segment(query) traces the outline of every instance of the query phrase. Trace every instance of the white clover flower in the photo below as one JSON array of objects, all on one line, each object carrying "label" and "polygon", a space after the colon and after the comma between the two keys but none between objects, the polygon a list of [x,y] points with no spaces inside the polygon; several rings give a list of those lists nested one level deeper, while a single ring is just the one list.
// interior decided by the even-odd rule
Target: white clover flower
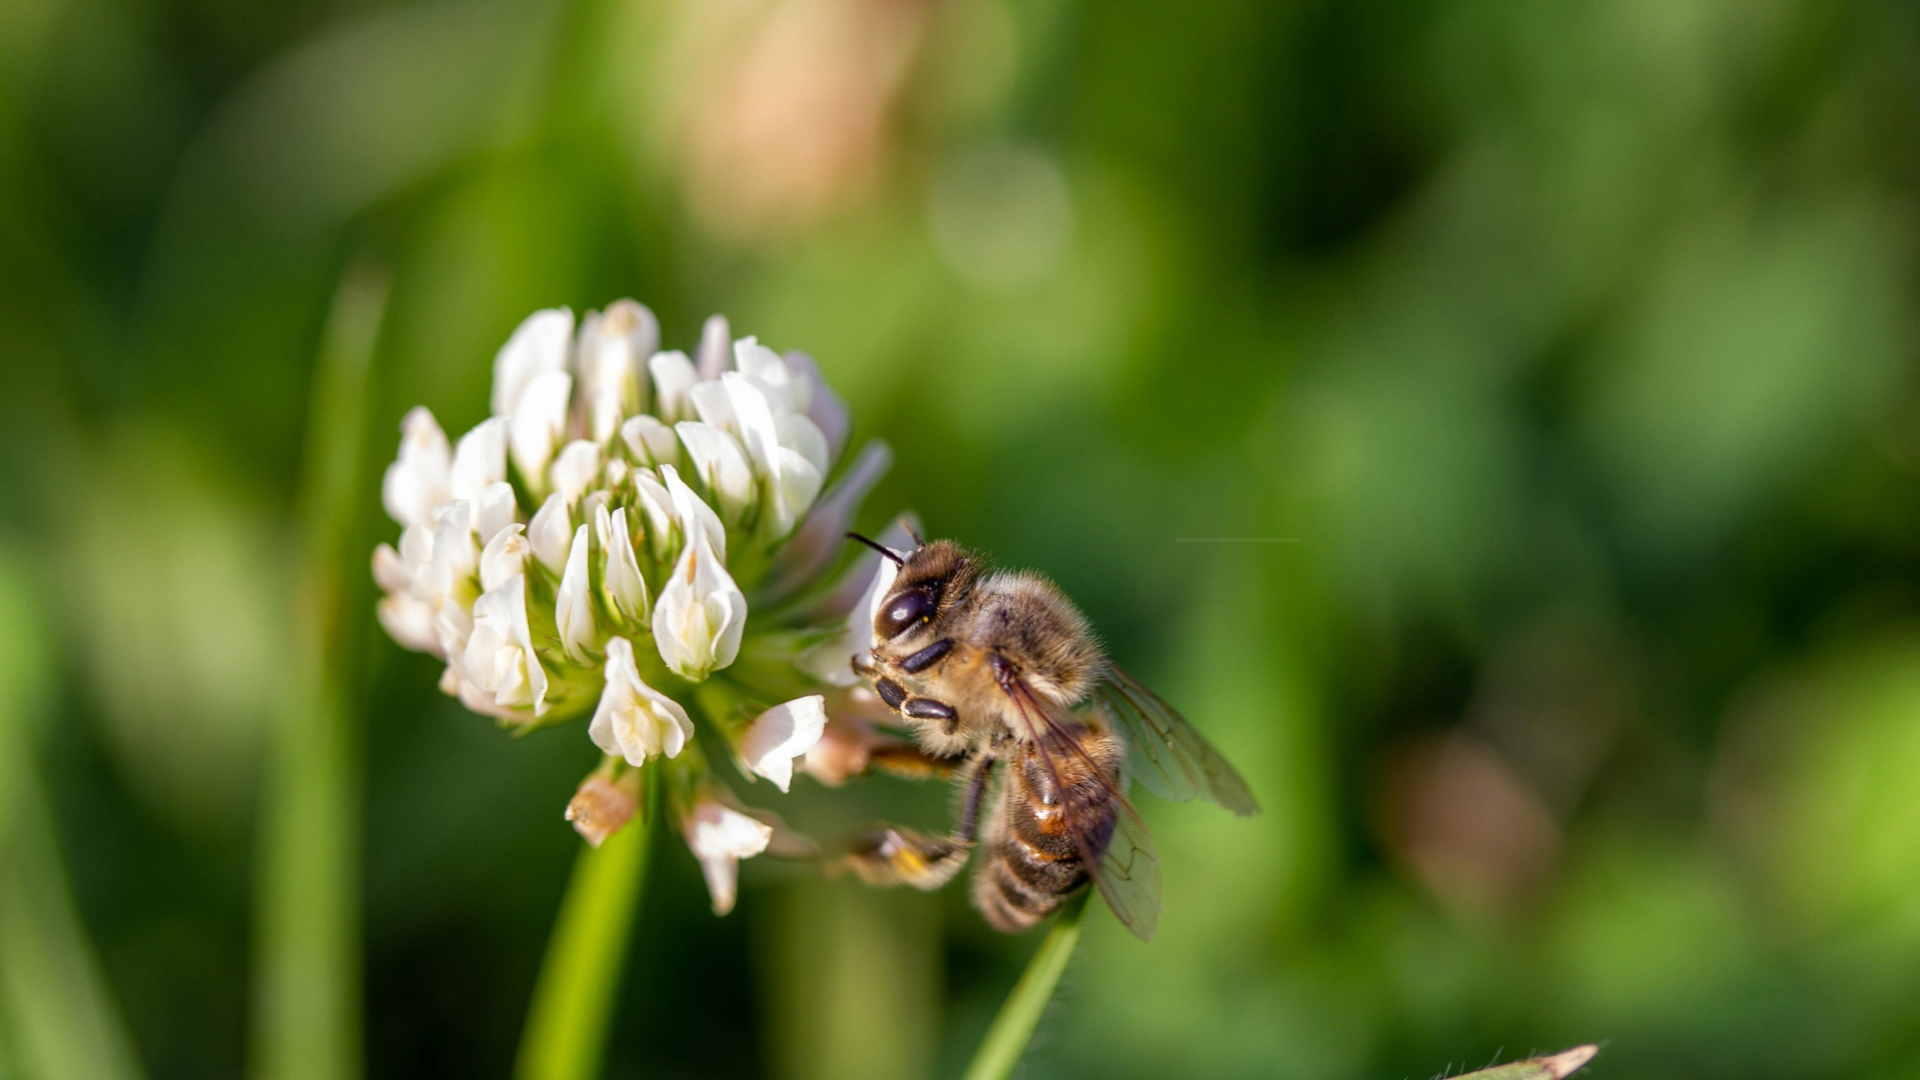
[{"label": "white clover flower", "polygon": [[587,491],[601,470],[601,457],[600,446],[592,440],[577,440],[567,444],[553,463],[550,472],[554,491],[569,505],[576,503]]},{"label": "white clover flower", "polygon": [[731,336],[729,323],[724,315],[716,314],[709,317],[703,325],[701,337],[695,359],[695,364],[699,379],[705,381],[717,379],[727,366]]},{"label": "white clover flower", "polygon": [[664,422],[692,418],[695,414],[691,399],[691,393],[699,378],[696,368],[685,353],[676,350],[657,353],[648,360],[648,369],[653,381],[659,417]]},{"label": "white clover flower", "polygon": [[447,438],[430,411],[424,407],[414,407],[402,420],[402,440],[396,461],[386,470],[382,486],[383,503],[390,516],[403,527],[430,523],[433,509],[449,498],[450,453]]},{"label": "white clover flower", "polygon": [[510,578],[524,573],[530,547],[524,535],[525,527],[515,523],[507,526],[498,531],[482,551],[479,560],[479,573],[481,588],[485,591],[496,589]]},{"label": "white clover flower", "polygon": [[542,375],[565,371],[573,328],[573,314],[563,307],[536,312],[523,321],[496,355],[491,405],[494,417],[509,417],[513,415],[520,397],[534,379]]},{"label": "white clover flower", "polygon": [[616,509],[610,515],[602,505],[596,509],[596,523],[606,555],[603,582],[607,603],[621,619],[634,624],[645,626],[650,611],[646,584],[641,572],[629,529],[626,507]]},{"label": "white clover flower", "polygon": [[762,712],[749,726],[741,738],[739,752],[749,770],[771,781],[784,793],[789,790],[795,759],[807,754],[820,741],[826,721],[824,696],[812,695],[787,702]]},{"label": "white clover flower", "polygon": [[696,476],[718,496],[720,514],[730,523],[739,523],[752,503],[755,489],[755,475],[744,450],[732,433],[702,422],[688,421],[676,425],[674,430],[686,448]]},{"label": "white clover flower", "polygon": [[717,514],[680,477],[674,467],[662,465],[660,470],[670,502],[675,524],[686,542],[697,536],[704,536],[720,558],[725,559],[727,542],[725,528]]},{"label": "white clover flower", "polygon": [[589,550],[589,527],[582,524],[574,535],[557,596],[556,617],[562,644],[568,658],[581,665],[587,662],[586,651],[594,646],[595,632],[590,589]]},{"label": "white clover flower", "polygon": [[559,493],[549,496],[528,527],[529,542],[536,558],[549,570],[556,574],[560,573],[565,563],[573,530],[566,501]]},{"label": "white clover flower", "polygon": [[566,434],[573,378],[563,371],[552,371],[535,376],[519,396],[509,419],[509,447],[513,461],[531,489],[543,492],[551,488],[546,472],[557,447]]},{"label": "white clover flower", "polygon": [[480,692],[491,695],[491,704],[503,708],[530,707],[536,716],[544,713],[548,679],[534,649],[525,602],[525,576],[516,574],[496,588],[481,595],[474,604],[472,626],[461,660],[462,675]]},{"label": "white clover flower", "polygon": [[[632,475],[641,513],[644,517],[650,552],[653,560],[665,560],[673,542],[676,517],[671,493],[654,475],[641,470]],[[673,466],[667,465],[661,468],[670,470]]]},{"label": "white clover flower", "polygon": [[605,685],[589,727],[589,737],[606,754],[623,758],[631,765],[638,767],[654,756],[676,757],[695,734],[686,710],[671,698],[648,686],[640,677],[630,641],[620,636],[608,640],[606,651]]},{"label": "white clover flower", "polygon": [[691,681],[702,681],[712,672],[729,666],[737,656],[748,612],[745,598],[725,568],[724,558],[713,551],[707,534],[696,529],[684,549],[655,605],[652,628],[661,658],[674,672]]},{"label": "white clover flower", "polygon": [[434,511],[434,526],[432,536],[432,558],[426,592],[432,600],[453,599],[466,605],[476,594],[474,575],[478,567],[479,549],[474,541],[470,503],[459,500],[444,503]]},{"label": "white clover flower", "polygon": [[[887,466],[888,453],[876,444],[836,471],[849,425],[845,407],[804,353],[780,354],[749,337],[735,341],[724,316],[707,319],[693,354],[660,350],[659,324],[645,306],[623,300],[578,320],[564,307],[537,312],[521,323],[495,356],[490,414],[453,443],[424,407],[405,415],[399,452],[382,480],[381,499],[402,533],[372,554],[380,623],[398,644],[443,659],[440,687],[471,710],[522,730],[591,714],[586,735],[609,758],[580,786],[568,818],[596,844],[636,815],[642,783],[665,783],[720,914],[733,907],[737,861],[766,851],[795,855],[809,844],[735,804],[707,764],[689,706],[733,736],[740,766],[786,793],[798,762],[810,759],[847,692],[805,693],[848,681],[850,656],[870,646],[871,604],[885,583],[862,552],[852,560],[854,578],[825,583],[863,496]],[[764,700],[757,680],[777,664],[790,663],[796,697],[735,728],[745,703]],[[834,778],[852,774],[866,759],[842,754]],[[752,671],[729,670],[751,645]],[[778,615],[756,620],[748,596]],[[829,639],[801,656],[795,642]]]},{"label": "white clover flower", "polygon": [[709,889],[715,915],[724,915],[732,910],[736,899],[738,861],[765,852],[774,835],[772,827],[709,796],[703,796],[693,806],[683,821],[683,830],[690,849],[700,864]]},{"label": "white clover flower", "polygon": [[679,442],[674,429],[653,416],[643,414],[626,420],[621,429],[621,438],[638,464],[649,467],[672,463],[677,455]]},{"label": "white clover flower", "polygon": [[516,523],[518,512],[517,500],[510,483],[500,481],[482,488],[474,504],[473,513],[473,527],[483,547],[504,529]]},{"label": "white clover flower", "polygon": [[449,475],[448,498],[481,502],[483,492],[507,478],[508,423],[504,418],[496,417],[484,421],[461,437],[455,449]]},{"label": "white clover flower", "polygon": [[373,563],[375,580],[387,594],[376,604],[376,613],[384,629],[402,646],[417,651],[439,654],[441,650],[434,626],[435,605],[412,593],[413,577],[395,549],[384,543],[376,548]]},{"label": "white clover flower", "polygon": [[641,368],[659,344],[658,322],[647,308],[628,299],[611,304],[603,314],[591,314],[582,322],[577,345],[577,364],[589,435],[597,444],[609,441],[621,425],[622,418],[637,414],[643,405]]}]

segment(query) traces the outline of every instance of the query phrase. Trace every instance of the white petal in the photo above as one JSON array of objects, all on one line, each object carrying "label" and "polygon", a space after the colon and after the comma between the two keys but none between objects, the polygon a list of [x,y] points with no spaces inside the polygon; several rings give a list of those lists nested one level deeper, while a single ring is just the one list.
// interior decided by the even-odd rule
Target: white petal
[{"label": "white petal", "polygon": [[540,493],[546,491],[546,470],[556,447],[564,435],[572,386],[571,377],[562,370],[540,374],[529,382],[519,397],[510,418],[510,447],[513,460],[529,488]]},{"label": "white petal", "polygon": [[444,656],[434,625],[434,607],[428,602],[406,593],[390,593],[377,603],[376,612],[381,625],[398,644],[410,650]]},{"label": "white petal", "polygon": [[754,473],[742,448],[734,436],[725,431],[700,422],[683,422],[674,429],[687,451],[695,472],[720,504],[719,510],[726,520],[738,522],[750,504],[754,491]]},{"label": "white petal", "polygon": [[709,317],[704,324],[696,358],[696,367],[699,378],[704,381],[717,379],[728,365],[731,335],[728,322],[724,315],[715,314]]},{"label": "white petal", "polygon": [[608,540],[604,546],[606,561],[603,579],[611,607],[626,619],[644,624],[649,614],[647,590],[637,562],[625,508],[615,509],[610,516],[602,506],[596,516],[607,519]]},{"label": "white petal", "polygon": [[675,757],[693,736],[692,723],[681,705],[645,684],[639,675],[630,643],[620,636],[608,639],[604,689],[589,728],[590,737],[605,753],[618,755],[637,767],[653,756]]},{"label": "white petal", "polygon": [[490,542],[503,529],[515,523],[519,511],[512,485],[504,481],[498,481],[483,488],[478,494],[474,512],[474,525],[480,541],[483,545]]},{"label": "white petal", "polygon": [[525,576],[516,575],[480,596],[474,605],[471,631],[462,658],[463,675],[480,689],[492,695],[492,703],[503,708],[531,707],[536,717],[546,710],[544,698],[548,683],[533,647],[525,604]]},{"label": "white petal", "polygon": [[635,460],[649,467],[676,461],[679,445],[673,429],[652,416],[643,414],[629,419],[623,424],[621,431],[622,438]]},{"label": "white petal", "polygon": [[524,527],[518,524],[510,524],[496,533],[481,553],[479,567],[482,590],[493,590],[514,575],[524,573],[529,546],[524,534]]},{"label": "white petal", "polygon": [[393,547],[384,542],[376,547],[372,561],[373,576],[380,588],[387,592],[409,592],[413,583],[413,575]]},{"label": "white petal", "polygon": [[724,526],[717,513],[684,482],[672,466],[662,465],[660,471],[671,499],[676,521],[685,540],[689,541],[697,534],[705,535],[719,559],[724,561],[726,554],[726,538]]},{"label": "white petal", "polygon": [[577,663],[586,663],[585,650],[594,644],[595,629],[591,607],[589,564],[589,528],[583,523],[574,534],[570,552],[557,594],[556,607],[556,621],[566,655]]},{"label": "white petal", "polygon": [[536,558],[551,571],[557,574],[561,572],[565,563],[573,529],[565,500],[557,493],[549,496],[532,520],[528,529],[529,543]]},{"label": "white petal", "polygon": [[429,590],[432,596],[471,599],[469,580],[477,568],[479,552],[472,534],[471,506],[468,502],[456,500],[442,505],[435,513],[432,543],[433,559]]},{"label": "white petal", "polygon": [[636,413],[642,405],[640,364],[655,351],[658,343],[658,324],[650,310],[629,299],[610,304],[604,313],[591,313],[583,322],[576,346],[576,362],[582,397],[588,402],[592,437],[602,444],[614,434],[621,416]]},{"label": "white petal", "polygon": [[441,602],[434,613],[434,630],[441,647],[441,654],[447,657],[450,664],[464,664],[463,655],[469,644],[473,629],[473,619],[468,611],[456,603]]},{"label": "white petal", "polygon": [[746,601],[703,533],[695,533],[686,545],[654,607],[652,629],[663,661],[674,671],[693,682],[705,679],[711,672],[729,666],[737,656],[747,612]]},{"label": "white petal", "polygon": [[664,559],[671,545],[674,516],[671,494],[651,472],[635,472],[633,477],[640,508],[645,516],[645,526],[649,542],[649,548],[654,559]]},{"label": "white petal", "polygon": [[402,526],[430,523],[432,510],[448,499],[448,477],[450,454],[446,437],[428,409],[416,406],[404,416],[401,427],[403,437],[395,461],[387,468],[382,485],[383,504],[392,518]]},{"label": "white petal", "polygon": [[676,350],[656,353],[648,360],[648,368],[654,382],[656,410],[661,418],[669,421],[691,417],[694,413],[689,395],[698,378],[694,365],[685,354]]},{"label": "white petal", "polygon": [[795,413],[777,415],[775,420],[779,444],[800,454],[813,466],[814,470],[824,476],[830,467],[830,448],[826,437],[808,417]]},{"label": "white petal", "polygon": [[764,388],[777,409],[784,411],[792,411],[804,407],[797,399],[793,377],[782,357],[771,349],[758,343],[757,338],[750,336],[735,341],[733,348],[736,372],[754,380]]},{"label": "white petal", "polygon": [[772,781],[783,793],[789,790],[795,758],[806,754],[820,740],[825,725],[824,696],[814,695],[793,700],[769,709],[754,720],[741,738],[740,753],[751,771]]},{"label": "white petal", "polygon": [[580,440],[568,443],[551,466],[550,475],[554,491],[570,505],[577,501],[598,475],[600,468],[600,446],[593,441]]},{"label": "white petal", "polygon": [[478,501],[482,492],[490,486],[505,480],[508,433],[508,421],[502,417],[493,417],[483,422],[461,437],[454,453],[449,485],[450,497]]},{"label": "white petal", "polygon": [[774,407],[765,388],[754,379],[736,372],[729,372],[722,377],[720,386],[733,420],[732,430],[738,433],[757,470],[763,475],[770,475],[775,450],[780,445]]},{"label": "white petal", "polygon": [[509,417],[515,413],[521,395],[537,377],[565,370],[573,329],[573,316],[567,308],[557,308],[535,312],[520,324],[496,355],[492,393],[492,413],[497,416]]},{"label": "white petal", "polygon": [[830,460],[837,459],[846,444],[850,428],[850,416],[848,408],[826,383],[813,358],[804,352],[790,350],[783,358],[797,379],[796,385],[808,387],[806,404],[799,408],[823,434],[828,443]]},{"label": "white petal", "polygon": [[776,469],[773,481],[772,512],[764,517],[762,529],[769,538],[781,538],[787,536],[818,495],[822,484],[822,476],[811,463],[794,450],[779,446],[776,451]]},{"label": "white petal", "polygon": [[738,860],[764,852],[772,838],[772,828],[711,798],[702,798],[688,815],[683,826],[689,848],[701,864],[716,915],[725,915],[735,904]]},{"label": "white petal", "polygon": [[738,426],[730,399],[724,387],[718,381],[702,381],[694,385],[689,393],[689,398],[698,417],[699,421],[724,430],[737,430]]}]

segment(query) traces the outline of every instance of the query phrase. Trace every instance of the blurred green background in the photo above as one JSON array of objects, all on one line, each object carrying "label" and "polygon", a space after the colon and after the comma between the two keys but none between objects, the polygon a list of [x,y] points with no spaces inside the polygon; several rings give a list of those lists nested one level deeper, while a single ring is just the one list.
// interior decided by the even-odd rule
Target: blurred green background
[{"label": "blurred green background", "polygon": [[[484,416],[492,352],[532,309],[639,297],[682,349],[715,310],[777,348],[805,348],[898,461],[863,520],[915,508],[933,530],[1052,574],[1087,608],[1117,657],[1182,707],[1248,774],[1267,811],[1251,821],[1141,795],[1166,871],[1163,933],[1144,947],[1099,914],[1024,1067],[1028,1076],[1402,1078],[1601,1039],[1594,1077],[1894,1077],[1920,1074],[1920,420],[1914,310],[1920,167],[1920,10],[1881,0],[590,0],[298,0],[8,0],[0,26],[0,1075],[31,1078],[264,1076],[253,1029],[264,748],[288,703],[298,487],[316,354],[342,272],[371,263],[392,283],[373,354],[350,545],[349,703],[358,734],[365,1069],[369,1077],[505,1077],[577,839],[559,811],[596,754],[579,723],[513,741],[435,690],[436,663],[393,646],[374,626],[364,553],[396,533],[376,495],[405,408],[424,402],[456,433]],[[755,859],[737,913],[716,921],[684,847],[658,844],[605,1068],[608,1077],[952,1077],[1037,942],[987,932],[956,887],[938,896],[868,892]],[[821,828],[893,813],[939,824],[945,792],[875,779],[830,794],[804,778],[780,810]]]}]

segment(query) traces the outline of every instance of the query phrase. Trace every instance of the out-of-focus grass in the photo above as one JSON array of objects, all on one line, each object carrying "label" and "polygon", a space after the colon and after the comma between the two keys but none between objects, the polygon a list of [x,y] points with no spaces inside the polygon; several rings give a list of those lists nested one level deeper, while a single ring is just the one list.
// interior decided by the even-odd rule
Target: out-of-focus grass
[{"label": "out-of-focus grass", "polygon": [[359,636],[347,623],[357,552],[349,549],[358,517],[368,380],[388,298],[389,280],[384,270],[358,263],[344,273],[332,307],[315,370],[300,491],[290,655],[263,793],[255,982],[254,1070],[270,1080],[350,1080],[363,1074],[360,871],[362,843],[360,732],[347,646]]},{"label": "out-of-focus grass", "polygon": [[30,563],[18,551],[0,548],[0,698],[9,703],[0,713],[0,1070],[27,1080],[138,1080],[144,1073],[73,900],[40,773],[35,744],[50,704],[53,655],[46,642],[47,622],[30,583]]}]

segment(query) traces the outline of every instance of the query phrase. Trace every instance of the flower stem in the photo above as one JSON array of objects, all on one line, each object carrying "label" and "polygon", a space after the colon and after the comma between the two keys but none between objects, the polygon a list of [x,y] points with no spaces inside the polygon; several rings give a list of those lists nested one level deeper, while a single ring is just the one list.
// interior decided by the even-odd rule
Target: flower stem
[{"label": "flower stem", "polygon": [[[598,1072],[610,1014],[617,992],[635,909],[640,898],[653,813],[647,812],[607,838],[599,848],[583,847],[575,865],[538,978],[516,1065],[516,1080],[591,1080]],[[651,790],[658,786],[648,777],[649,801],[658,804]]]},{"label": "flower stem", "polygon": [[1050,930],[988,1030],[964,1076],[964,1080],[1004,1080],[1020,1060],[1076,946],[1080,935],[1081,921],[1091,890],[1087,890],[1064,905]]}]

